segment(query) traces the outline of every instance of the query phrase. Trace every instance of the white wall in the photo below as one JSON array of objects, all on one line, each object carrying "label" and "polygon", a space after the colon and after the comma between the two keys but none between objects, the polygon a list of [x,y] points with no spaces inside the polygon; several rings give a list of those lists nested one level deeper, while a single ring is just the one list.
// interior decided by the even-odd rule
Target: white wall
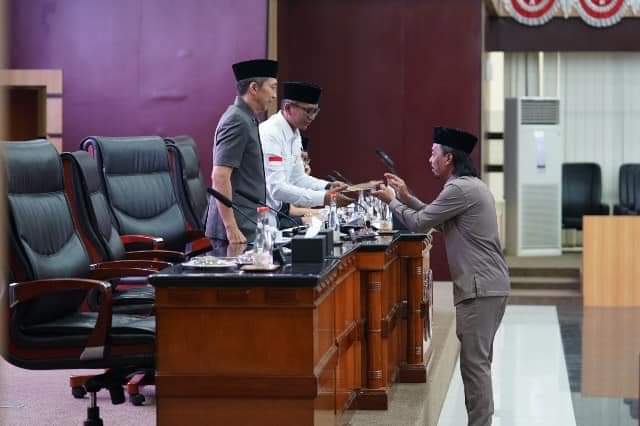
[{"label": "white wall", "polygon": [[525,96],[559,96],[561,100],[561,118],[564,131],[565,150],[565,162],[594,162],[600,164],[603,177],[603,203],[616,204],[618,199],[618,170],[621,163],[640,162],[640,53],[615,52],[611,53],[508,53],[504,55],[504,97]]}]

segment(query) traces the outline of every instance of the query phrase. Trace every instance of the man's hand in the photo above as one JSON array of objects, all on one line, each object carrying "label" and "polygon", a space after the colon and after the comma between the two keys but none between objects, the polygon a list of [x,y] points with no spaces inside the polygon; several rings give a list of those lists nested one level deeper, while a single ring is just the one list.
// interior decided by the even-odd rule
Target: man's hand
[{"label": "man's hand", "polygon": [[329,184],[329,190],[336,190],[341,191],[347,188],[349,186],[345,183],[340,181],[334,181]]},{"label": "man's hand", "polygon": [[336,202],[337,207],[343,207],[348,205],[354,202],[356,200],[349,197],[342,193],[338,194],[337,193]]},{"label": "man's hand", "polygon": [[381,184],[376,191],[372,191],[372,195],[379,199],[387,204],[388,204],[395,199],[395,194],[393,190],[389,187],[383,184]]},{"label": "man's hand", "polygon": [[385,173],[384,175],[387,181],[388,186],[389,186],[395,190],[398,197],[401,201],[406,200],[409,195],[409,191],[404,180],[397,176],[391,173]]},{"label": "man's hand", "polygon": [[[343,188],[342,186],[338,185],[334,186],[336,187],[331,187],[327,190],[326,191],[324,196],[323,203],[325,206],[329,206],[331,201],[331,197],[333,193],[336,195],[336,202],[340,192]],[[332,186],[335,182],[331,184]]]},{"label": "man's hand", "polygon": [[226,229],[227,238],[229,242],[229,244],[243,244],[247,242],[246,238],[244,235],[237,226],[235,227],[231,227]]}]

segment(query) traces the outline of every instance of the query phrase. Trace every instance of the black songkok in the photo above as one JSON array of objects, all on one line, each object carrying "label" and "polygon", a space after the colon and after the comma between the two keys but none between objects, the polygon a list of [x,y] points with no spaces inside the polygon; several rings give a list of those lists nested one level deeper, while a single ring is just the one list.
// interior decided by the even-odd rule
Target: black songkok
[{"label": "black songkok", "polygon": [[433,133],[433,142],[438,144],[447,146],[464,152],[469,155],[473,150],[477,142],[477,137],[467,132],[456,129],[443,127],[435,127]]},{"label": "black songkok", "polygon": [[320,87],[309,83],[299,82],[283,82],[283,99],[284,99],[311,104],[318,104],[322,90]]},{"label": "black songkok", "polygon": [[278,68],[278,62],[276,61],[264,59],[257,59],[255,60],[250,60],[237,63],[232,65],[233,70],[236,80],[239,81],[251,78],[277,78]]}]

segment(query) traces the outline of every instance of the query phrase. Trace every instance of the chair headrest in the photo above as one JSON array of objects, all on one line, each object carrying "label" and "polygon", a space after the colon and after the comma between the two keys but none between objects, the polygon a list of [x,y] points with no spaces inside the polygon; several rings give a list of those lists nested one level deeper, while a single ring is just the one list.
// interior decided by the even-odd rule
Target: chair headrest
[{"label": "chair headrest", "polygon": [[98,169],[97,162],[88,152],[81,150],[71,153],[71,156],[81,170],[83,179],[89,193],[92,194],[98,191],[101,186]]},{"label": "chair headrest", "polygon": [[126,174],[145,174],[157,172],[169,172],[169,168],[167,152],[165,143],[162,138],[155,136],[150,136],[146,137],[93,137],[99,148],[102,161],[102,166],[105,173],[109,175]]},{"label": "chair headrest", "polygon": [[8,192],[16,194],[21,193],[43,193],[54,192],[63,190],[62,165],[59,154],[54,146],[44,139],[39,139],[21,142],[10,142],[5,144],[5,150],[7,158],[8,182]]},{"label": "chair headrest", "polygon": [[184,170],[184,172],[188,178],[197,178],[200,172],[196,142],[189,136],[182,135],[184,136],[179,136],[169,139],[180,153]]}]

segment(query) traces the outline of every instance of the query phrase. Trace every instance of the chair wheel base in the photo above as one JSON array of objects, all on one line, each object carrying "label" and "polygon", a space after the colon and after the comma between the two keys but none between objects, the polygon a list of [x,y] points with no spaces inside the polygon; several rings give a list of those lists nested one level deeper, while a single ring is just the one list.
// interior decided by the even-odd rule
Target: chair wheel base
[{"label": "chair wheel base", "polygon": [[71,392],[73,397],[77,399],[82,399],[87,393],[86,389],[82,386],[77,386],[79,387],[72,387]]},{"label": "chair wheel base", "polygon": [[135,406],[142,406],[145,400],[146,399],[144,395],[140,394],[131,394],[129,397],[130,402]]},{"label": "chair wheel base", "polygon": [[87,419],[84,421],[83,426],[103,426],[103,422],[100,416],[99,412],[99,408],[97,406],[95,407],[89,407],[87,410]]}]

